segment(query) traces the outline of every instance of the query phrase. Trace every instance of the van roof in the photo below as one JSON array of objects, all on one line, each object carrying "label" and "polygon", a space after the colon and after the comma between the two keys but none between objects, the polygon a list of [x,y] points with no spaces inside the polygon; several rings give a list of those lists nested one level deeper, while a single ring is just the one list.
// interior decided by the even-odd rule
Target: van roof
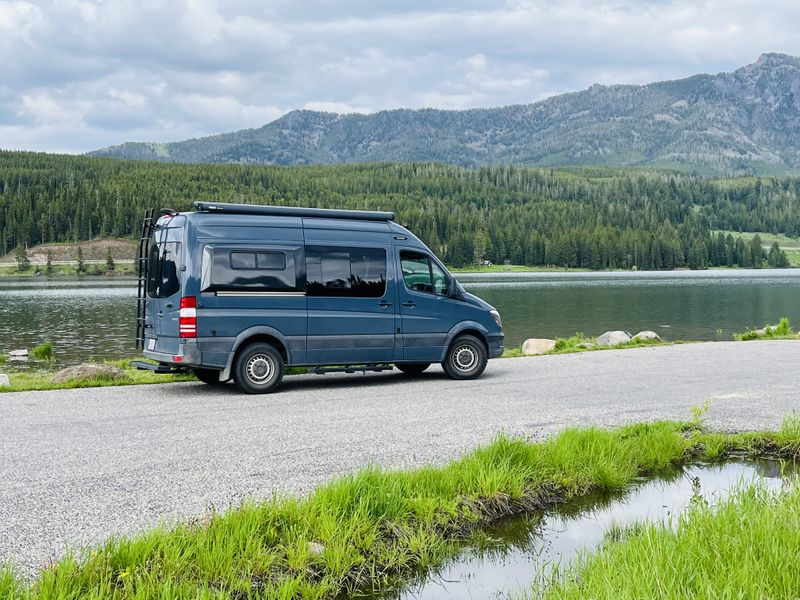
[{"label": "van roof", "polygon": [[299,217],[327,218],[375,221],[392,221],[395,217],[394,212],[354,210],[345,210],[276,206],[195,201],[194,205],[198,212],[221,214],[265,215]]}]

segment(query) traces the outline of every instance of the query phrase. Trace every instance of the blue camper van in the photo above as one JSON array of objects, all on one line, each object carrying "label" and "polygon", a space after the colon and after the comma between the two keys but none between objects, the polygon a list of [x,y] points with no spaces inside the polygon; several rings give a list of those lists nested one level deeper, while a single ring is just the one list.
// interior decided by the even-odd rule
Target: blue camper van
[{"label": "blue camper van", "polygon": [[191,370],[205,383],[216,385],[232,380],[240,392],[267,393],[278,387],[286,366],[305,366],[317,373],[391,370],[393,366],[409,376],[420,375],[431,363],[441,363],[446,374],[456,380],[480,377],[489,358],[498,357],[504,349],[500,316],[492,306],[466,291],[418,238],[394,221],[394,213],[195,202],[196,212],[179,213],[165,208],[158,219],[151,210],[145,217],[139,249],[139,277],[137,342],[145,357],[158,363],[135,362],[135,366],[160,372]]}]

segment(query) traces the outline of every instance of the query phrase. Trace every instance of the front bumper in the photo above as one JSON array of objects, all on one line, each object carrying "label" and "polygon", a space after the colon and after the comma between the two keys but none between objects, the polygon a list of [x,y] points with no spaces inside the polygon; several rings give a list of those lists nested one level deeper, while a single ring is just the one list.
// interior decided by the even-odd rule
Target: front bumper
[{"label": "front bumper", "polygon": [[489,358],[495,358],[501,356],[504,350],[503,342],[504,338],[504,334],[502,333],[491,334],[487,335],[487,339]]}]

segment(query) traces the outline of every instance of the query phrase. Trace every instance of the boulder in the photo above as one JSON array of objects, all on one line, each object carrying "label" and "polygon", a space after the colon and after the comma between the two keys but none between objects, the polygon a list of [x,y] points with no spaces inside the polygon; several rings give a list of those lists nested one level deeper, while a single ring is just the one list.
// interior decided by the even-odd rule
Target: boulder
[{"label": "boulder", "polygon": [[660,336],[655,332],[650,330],[644,330],[646,331],[641,331],[632,337],[632,340],[637,341],[642,341],[661,340]]},{"label": "boulder", "polygon": [[316,556],[322,555],[325,550],[325,546],[319,542],[311,541],[307,544],[309,554]]},{"label": "boulder", "polygon": [[10,386],[10,380],[8,375],[6,374],[0,374],[0,387],[6,387]]},{"label": "boulder", "polygon": [[555,347],[555,340],[551,339],[530,338],[525,340],[522,345],[522,352],[524,356],[540,355],[552,351]]},{"label": "boulder", "polygon": [[595,347],[595,344],[591,342],[584,342],[577,344],[576,348],[585,349],[590,349]]},{"label": "boulder", "polygon": [[614,346],[627,343],[631,341],[631,336],[628,332],[616,330],[614,331],[607,331],[597,337],[597,344],[603,346]]},{"label": "boulder", "polygon": [[111,365],[97,364],[86,363],[71,367],[66,368],[56,373],[51,380],[52,383],[57,384],[69,381],[98,379],[103,380],[121,380],[127,377],[123,370]]},{"label": "boulder", "polygon": [[29,355],[29,351],[26,349],[20,349],[16,350],[13,350],[8,353],[8,356],[13,358],[14,357],[26,357]]}]

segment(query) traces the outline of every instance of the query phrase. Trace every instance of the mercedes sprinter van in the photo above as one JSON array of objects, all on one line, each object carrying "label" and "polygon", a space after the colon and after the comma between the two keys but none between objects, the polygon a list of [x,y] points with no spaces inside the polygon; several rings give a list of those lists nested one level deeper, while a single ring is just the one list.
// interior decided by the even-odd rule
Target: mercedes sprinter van
[{"label": "mercedes sprinter van", "polygon": [[457,380],[480,377],[489,359],[503,354],[503,336],[500,315],[492,306],[466,291],[418,238],[394,221],[394,213],[195,202],[196,211],[183,213],[165,209],[157,220],[152,210],[145,216],[140,243],[137,342],[145,357],[159,363],[135,362],[135,367],[162,372],[190,370],[207,384],[221,384],[231,380],[242,393],[268,393],[278,387],[286,367],[303,366],[317,373],[391,370],[393,365],[408,375],[418,375],[433,363],[440,363],[447,375]]}]

